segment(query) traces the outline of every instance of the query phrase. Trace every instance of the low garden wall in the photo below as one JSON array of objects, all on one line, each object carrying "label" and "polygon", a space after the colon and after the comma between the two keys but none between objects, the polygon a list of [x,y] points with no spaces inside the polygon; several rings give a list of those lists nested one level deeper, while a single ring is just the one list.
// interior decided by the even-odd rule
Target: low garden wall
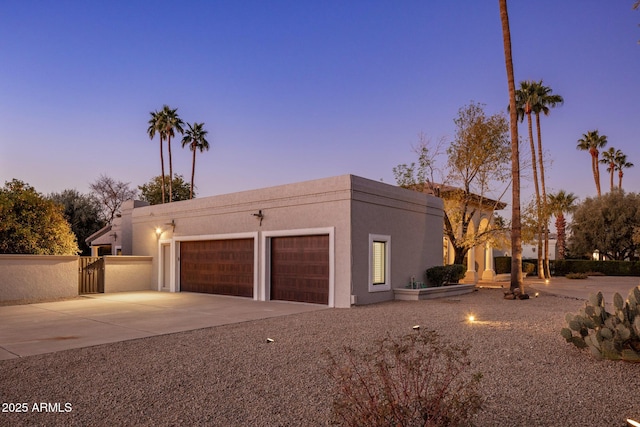
[{"label": "low garden wall", "polygon": [[147,290],[152,290],[152,257],[140,256],[104,256],[104,293]]},{"label": "low garden wall", "polygon": [[78,256],[26,255],[8,255],[0,254],[0,301],[9,301],[49,299],[78,296]]}]

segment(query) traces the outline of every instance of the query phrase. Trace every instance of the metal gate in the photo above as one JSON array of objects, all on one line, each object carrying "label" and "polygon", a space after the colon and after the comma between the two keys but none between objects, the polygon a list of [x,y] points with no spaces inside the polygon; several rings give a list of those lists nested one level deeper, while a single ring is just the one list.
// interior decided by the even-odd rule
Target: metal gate
[{"label": "metal gate", "polygon": [[78,282],[79,290],[78,288],[79,294],[96,293],[104,293],[104,258],[100,257],[79,257],[79,278]]}]

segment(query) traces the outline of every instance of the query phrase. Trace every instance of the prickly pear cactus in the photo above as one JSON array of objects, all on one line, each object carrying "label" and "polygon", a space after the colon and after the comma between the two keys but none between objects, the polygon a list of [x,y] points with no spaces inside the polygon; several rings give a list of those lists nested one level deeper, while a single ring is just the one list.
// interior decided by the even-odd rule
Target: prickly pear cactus
[{"label": "prickly pear cactus", "polygon": [[584,308],[577,314],[568,313],[565,317],[568,326],[561,330],[561,334],[566,341],[575,345],[579,348],[588,348],[591,354],[599,359],[623,360],[633,362],[640,362],[640,285],[630,291],[626,302],[618,293],[614,294],[613,303],[614,313],[606,312],[604,299],[601,292],[589,295]]}]

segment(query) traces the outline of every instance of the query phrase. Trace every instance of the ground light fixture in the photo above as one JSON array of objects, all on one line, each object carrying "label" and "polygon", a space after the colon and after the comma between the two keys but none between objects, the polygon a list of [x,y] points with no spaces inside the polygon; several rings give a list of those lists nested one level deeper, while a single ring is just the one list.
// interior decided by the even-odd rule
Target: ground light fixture
[{"label": "ground light fixture", "polygon": [[635,421],[631,419],[627,419],[626,421],[630,426],[635,427],[640,427],[640,422]]},{"label": "ground light fixture", "polygon": [[476,318],[475,315],[471,314],[468,314],[467,319],[469,323],[471,323],[475,322]]}]

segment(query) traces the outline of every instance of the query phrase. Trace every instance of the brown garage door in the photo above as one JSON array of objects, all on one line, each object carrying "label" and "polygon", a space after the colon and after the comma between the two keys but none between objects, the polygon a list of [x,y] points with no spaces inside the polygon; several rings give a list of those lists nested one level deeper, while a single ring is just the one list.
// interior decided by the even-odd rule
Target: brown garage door
[{"label": "brown garage door", "polygon": [[253,297],[254,265],[254,242],[253,238],[243,239],[180,242],[180,291],[188,291],[249,297]]},{"label": "brown garage door", "polygon": [[309,236],[275,237],[271,238],[271,299],[324,304],[328,304],[329,294],[329,235],[324,235]]}]

